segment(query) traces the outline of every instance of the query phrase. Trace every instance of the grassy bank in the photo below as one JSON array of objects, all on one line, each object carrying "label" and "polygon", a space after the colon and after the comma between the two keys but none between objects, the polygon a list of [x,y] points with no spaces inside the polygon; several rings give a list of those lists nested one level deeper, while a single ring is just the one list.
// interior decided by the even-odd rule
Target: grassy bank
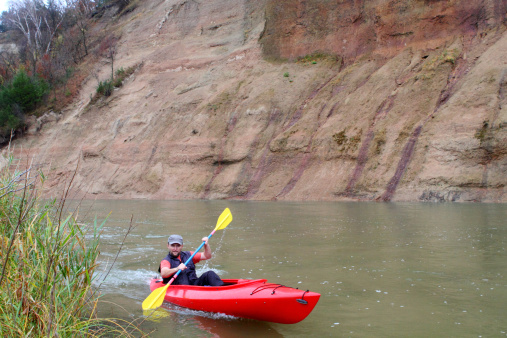
[{"label": "grassy bank", "polygon": [[101,228],[103,224],[96,223],[89,225],[78,224],[74,214],[64,215],[62,202],[45,202],[40,194],[44,179],[43,173],[30,169],[22,172],[10,170],[7,162],[0,172],[0,337],[29,336],[57,336],[61,337],[90,336],[130,336],[132,331],[136,329],[114,320],[96,318],[98,294],[92,287],[99,252],[98,248]]}]

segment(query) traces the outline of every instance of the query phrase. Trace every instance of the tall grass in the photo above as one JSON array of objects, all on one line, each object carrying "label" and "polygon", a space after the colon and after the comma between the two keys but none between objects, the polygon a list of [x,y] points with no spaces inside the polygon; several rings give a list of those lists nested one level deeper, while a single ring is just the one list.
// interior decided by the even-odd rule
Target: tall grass
[{"label": "tall grass", "polygon": [[97,263],[100,232],[104,223],[95,222],[88,226],[79,224],[73,214],[62,217],[63,203],[44,202],[40,193],[44,179],[44,175],[31,169],[22,172],[10,170],[7,164],[0,172],[0,315],[0,337],[27,336],[56,336],[61,337],[119,335],[129,336],[132,328],[110,319],[100,319],[96,317],[98,294],[91,288]]}]

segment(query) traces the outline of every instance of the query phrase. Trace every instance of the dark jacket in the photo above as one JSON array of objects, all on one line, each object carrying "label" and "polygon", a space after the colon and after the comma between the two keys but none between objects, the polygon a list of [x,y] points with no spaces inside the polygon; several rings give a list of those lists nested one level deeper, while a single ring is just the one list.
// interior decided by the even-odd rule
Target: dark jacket
[{"label": "dark jacket", "polygon": [[[171,285],[194,285],[198,278],[195,271],[195,266],[192,260],[190,260],[187,265],[187,269],[180,272],[178,276]],[[182,251],[179,257],[175,258],[169,253],[163,260],[169,261],[172,269],[178,267],[181,263],[185,263],[192,254],[188,251]],[[167,284],[174,275],[163,279],[163,283]],[[160,265],[159,267],[159,273],[161,272]]]}]

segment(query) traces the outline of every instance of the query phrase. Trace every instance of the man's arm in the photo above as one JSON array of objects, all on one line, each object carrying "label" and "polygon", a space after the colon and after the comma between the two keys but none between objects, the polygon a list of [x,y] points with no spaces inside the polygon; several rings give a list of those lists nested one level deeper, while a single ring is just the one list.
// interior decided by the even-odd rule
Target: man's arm
[{"label": "man's arm", "polygon": [[[178,267],[174,268],[170,268],[170,263],[166,261],[162,261],[161,266],[161,275],[163,278],[167,278],[171,276],[177,272],[179,270],[185,270],[186,268],[185,264],[183,263],[181,263]],[[165,262],[169,263],[169,266],[162,266],[163,262]]]},{"label": "man's arm", "polygon": [[208,237],[205,237],[201,240],[204,242],[205,242],[204,248],[204,252],[205,253],[201,254],[201,260],[206,260],[212,258],[212,254],[211,249],[208,243]]}]

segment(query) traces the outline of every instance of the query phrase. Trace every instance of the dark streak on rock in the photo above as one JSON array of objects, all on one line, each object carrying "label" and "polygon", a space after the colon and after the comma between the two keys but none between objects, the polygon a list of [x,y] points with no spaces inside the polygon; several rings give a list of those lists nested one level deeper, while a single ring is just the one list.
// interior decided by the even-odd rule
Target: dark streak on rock
[{"label": "dark streak on rock", "polygon": [[395,95],[390,95],[381,103],[377,110],[374,118],[367,132],[366,137],[363,141],[357,158],[357,162],[351,177],[347,186],[345,190],[342,195],[350,197],[354,196],[354,189],[355,185],[359,179],[365,167],[368,160],[368,151],[371,143],[374,137],[374,127],[378,121],[387,115],[394,105]]},{"label": "dark streak on rock", "polygon": [[332,76],[326,81],[316,89],[311,92],[311,93],[303,102],[290,119],[288,123],[284,128],[283,131],[284,131],[288,129],[294,125],[300,119],[302,115],[302,113],[307,104],[320,92],[335,76]]},{"label": "dark streak on rock", "polygon": [[422,129],[422,125],[419,125],[413,132],[402,152],[401,158],[399,162],[396,170],[394,175],[391,179],[388,184],[385,193],[379,198],[383,201],[389,201],[391,200],[402,177],[411,159],[417,141]]},{"label": "dark streak on rock", "polygon": [[[395,173],[388,183],[386,190],[379,199],[383,201],[390,201],[393,197],[400,181],[412,157],[417,140],[425,124],[435,115],[442,105],[444,105],[456,91],[456,87],[459,82],[469,71],[476,60],[469,63],[460,56],[455,67],[453,69],[449,75],[447,83],[445,87],[441,92],[435,108],[414,131],[406,144],[404,148]],[[487,178],[487,173],[483,175],[483,180]]]},{"label": "dark streak on rock", "polygon": [[156,144],[152,149],[150,156],[148,160],[148,164],[150,164],[152,160],[153,159],[155,154],[158,147],[158,144]]},{"label": "dark streak on rock", "polygon": [[345,190],[345,195],[347,196],[353,194],[353,190],[356,183],[360,177],[363,171],[368,159],[368,150],[370,146],[372,139],[373,141],[374,135],[373,128],[370,128],[365,139],[364,140],[361,146],[357,160],[356,166]]}]

